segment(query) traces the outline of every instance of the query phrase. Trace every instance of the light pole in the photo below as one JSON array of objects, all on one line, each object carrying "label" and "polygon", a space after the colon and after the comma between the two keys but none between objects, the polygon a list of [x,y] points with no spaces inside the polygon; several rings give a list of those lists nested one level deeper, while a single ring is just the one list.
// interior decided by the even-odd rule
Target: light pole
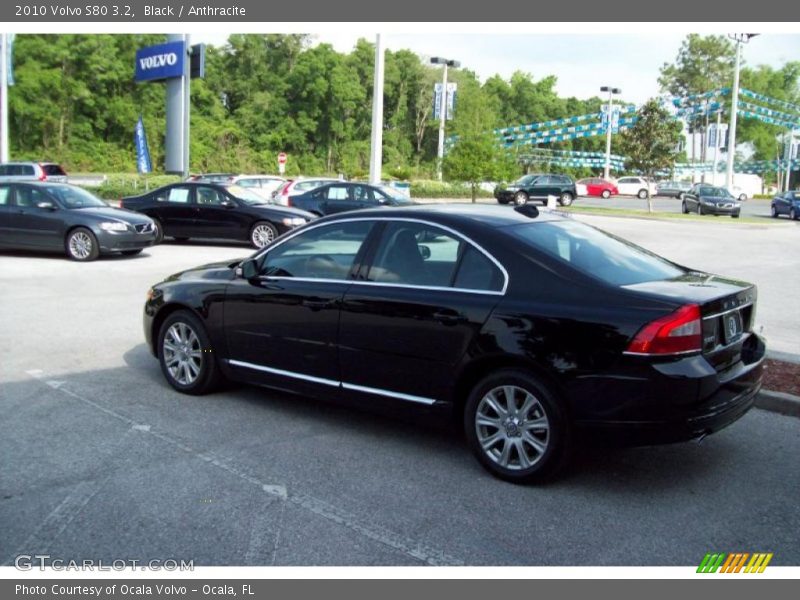
[{"label": "light pole", "polygon": [[382,176],[382,146],[383,112],[384,65],[384,53],[381,34],[376,34],[376,40],[373,97],[372,128],[370,162],[370,184],[380,184]]},{"label": "light pole", "polygon": [[459,68],[460,62],[450,59],[439,57],[434,57],[430,59],[431,64],[443,64],[443,69],[442,90],[440,104],[440,119],[438,137],[437,164],[437,176],[440,182],[443,177],[442,166],[443,162],[444,148],[445,125],[447,108],[447,79],[448,67]]},{"label": "light pole", "polygon": [[621,93],[621,89],[608,86],[602,86],[600,89],[601,92],[608,92],[609,98],[607,109],[606,144],[606,148],[604,174],[604,179],[608,180],[610,176],[610,168],[611,138],[612,130],[613,108],[613,96]]},{"label": "light pole", "polygon": [[736,42],[736,50],[732,96],[732,100],[727,151],[727,166],[725,182],[725,188],[730,189],[733,183],[733,175],[736,144],[736,136],[739,84],[739,74],[740,68],[741,46],[744,43],[748,43],[750,39],[758,35],[749,33],[740,33],[736,34],[728,34],[728,37],[732,39]]}]

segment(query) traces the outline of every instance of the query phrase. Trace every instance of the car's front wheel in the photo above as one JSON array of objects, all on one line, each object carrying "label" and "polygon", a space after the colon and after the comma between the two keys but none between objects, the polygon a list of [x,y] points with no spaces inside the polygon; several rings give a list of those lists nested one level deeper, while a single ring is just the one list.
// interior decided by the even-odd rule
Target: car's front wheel
[{"label": "car's front wheel", "polygon": [[160,221],[154,218],[154,224],[155,236],[154,245],[161,244],[164,238],[164,233],[163,226]]},{"label": "car's front wheel", "polygon": [[187,310],[179,310],[167,317],[160,329],[158,340],[159,359],[162,371],[169,384],[175,389],[183,393],[195,395],[204,394],[214,389],[222,378],[210,340],[203,324],[197,317]]},{"label": "car's front wheel", "polygon": [[94,260],[98,258],[100,253],[97,238],[91,230],[83,227],[78,227],[70,232],[65,241],[65,247],[67,255],[72,259],[78,261],[85,262]]},{"label": "car's front wheel", "polygon": [[250,233],[250,241],[253,247],[259,249],[264,247],[273,241],[277,236],[277,229],[270,223],[265,221],[261,221],[254,224]]},{"label": "car's front wheel", "polygon": [[563,206],[570,206],[574,199],[572,194],[568,192],[563,192],[559,198],[559,203]]},{"label": "car's front wheel", "polygon": [[681,207],[681,212],[684,214],[688,214],[689,212],[689,210],[685,202],[686,201],[683,201]]},{"label": "car's front wheel", "polygon": [[527,193],[523,191],[519,191],[514,194],[514,199],[513,197],[514,204],[520,206],[525,204],[528,202],[529,198]]},{"label": "car's front wheel", "polygon": [[496,477],[517,483],[541,481],[555,474],[565,463],[570,449],[569,429],[566,415],[563,408],[546,386],[525,371],[513,369],[499,371],[485,378],[474,387],[466,402],[464,413],[464,425],[466,437],[473,452],[481,464]]},{"label": "car's front wheel", "polygon": [[772,218],[777,218],[778,216],[778,212],[776,207],[773,203],[771,206],[771,214]]},{"label": "car's front wheel", "polygon": [[796,212],[794,208],[791,208],[789,214],[789,218],[792,220],[797,220],[798,217]]}]

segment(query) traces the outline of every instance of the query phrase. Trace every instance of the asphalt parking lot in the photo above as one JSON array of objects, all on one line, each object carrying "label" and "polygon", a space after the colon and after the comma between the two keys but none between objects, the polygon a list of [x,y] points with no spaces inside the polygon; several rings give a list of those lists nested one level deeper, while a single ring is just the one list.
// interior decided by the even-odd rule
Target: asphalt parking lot
[{"label": "asphalt parking lot", "polygon": [[[141,311],[148,286],[181,268],[248,255],[244,246],[167,243],[133,258],[109,258],[82,265],[59,257],[0,252],[0,372],[2,376],[0,434],[0,564],[11,564],[15,555],[43,553],[62,559],[193,559],[197,565],[371,565],[375,564],[694,565],[709,551],[774,551],[773,565],[799,565],[797,491],[800,487],[800,420],[755,409],[731,427],[697,444],[579,453],[565,477],[544,487],[521,487],[493,479],[472,458],[458,435],[449,429],[247,387],[234,387],[200,399],[177,394],[167,385],[142,340]],[[758,320],[772,344],[791,352],[800,337],[798,320],[782,317],[784,307],[795,311],[800,243],[795,226],[716,225],[580,216],[585,220],[687,264],[759,283]]]}]

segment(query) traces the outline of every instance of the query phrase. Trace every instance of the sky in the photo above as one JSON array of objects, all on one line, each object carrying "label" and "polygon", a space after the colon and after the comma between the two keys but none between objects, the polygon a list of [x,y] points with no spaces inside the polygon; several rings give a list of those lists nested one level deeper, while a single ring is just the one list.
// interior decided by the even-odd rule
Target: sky
[{"label": "sky", "polygon": [[[608,85],[621,88],[624,100],[639,104],[659,93],[657,78],[663,62],[674,62],[685,33],[670,32],[662,34],[525,34],[383,34],[384,46],[391,50],[408,49],[424,57],[441,56],[460,61],[463,67],[475,71],[482,81],[497,73],[507,79],[517,70],[526,72],[538,79],[552,74],[558,78],[556,89],[560,95],[585,99],[599,94],[599,86]],[[743,48],[744,63],[751,66],[761,64],[778,67],[789,61],[800,61],[800,34],[765,34],[755,38]],[[349,52],[361,36],[374,42],[374,35],[366,32],[331,32],[312,34],[317,43],[330,43],[340,52]],[[192,41],[223,45],[228,34],[192,34]]]}]

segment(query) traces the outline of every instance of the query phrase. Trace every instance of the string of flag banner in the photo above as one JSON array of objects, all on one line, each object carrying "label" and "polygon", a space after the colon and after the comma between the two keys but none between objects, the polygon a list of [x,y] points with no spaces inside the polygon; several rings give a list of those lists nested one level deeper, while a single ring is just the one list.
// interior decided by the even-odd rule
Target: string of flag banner
[{"label": "string of flag banner", "polygon": [[740,88],[739,93],[744,96],[770,104],[780,106],[784,108],[798,112],[800,112],[800,105],[794,104],[757,93],[747,89]]},{"label": "string of flag banner", "polygon": [[[787,165],[791,170],[796,170],[800,169],[800,160],[796,159],[787,160],[785,159],[776,159],[778,160],[756,161],[750,161],[739,163],[735,163],[734,168],[736,172],[745,173],[760,173],[786,169]],[[693,172],[714,172],[714,163],[676,163],[673,170],[678,173]],[[721,163],[717,165],[717,172],[724,172],[725,168],[725,164]]]}]

